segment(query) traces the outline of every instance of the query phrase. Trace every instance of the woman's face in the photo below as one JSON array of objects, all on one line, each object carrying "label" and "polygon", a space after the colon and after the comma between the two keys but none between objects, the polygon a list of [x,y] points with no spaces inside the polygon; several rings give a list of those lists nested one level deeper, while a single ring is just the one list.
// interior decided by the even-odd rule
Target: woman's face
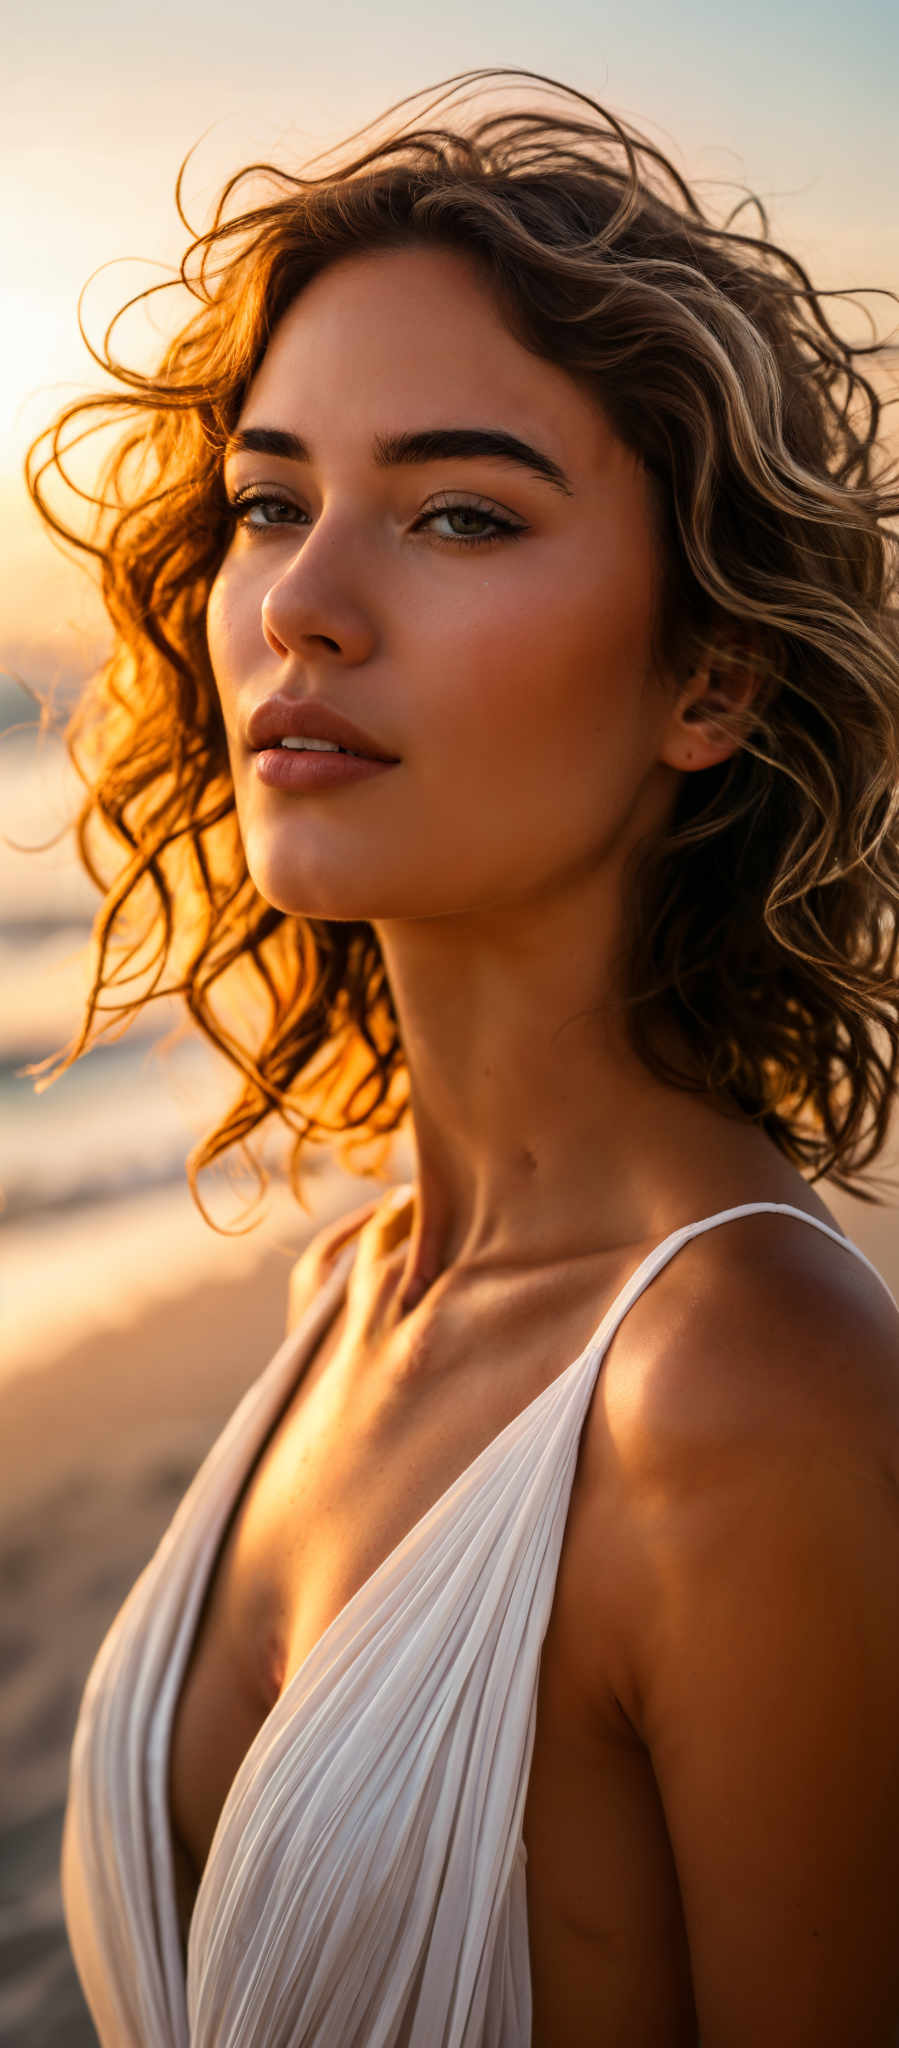
[{"label": "woman's face", "polygon": [[[285,911],[342,920],[464,916],[544,899],[577,885],[667,813],[678,777],[662,758],[672,699],[647,680],[654,596],[660,568],[645,471],[612,432],[592,399],[561,369],[529,353],[508,331],[489,288],[463,254],[437,249],[407,248],[345,258],[316,277],[284,315],[246,397],[238,431],[275,430],[304,444],[298,455],[237,448],[226,457],[228,496],[250,492],[210,595],[207,640],[226,725],[240,827],[251,876],[263,897]],[[322,701],[363,728],[397,763],[382,773],[339,786],[289,791],[263,782],[246,731],[252,712],[276,690],[293,699]],[[537,467],[500,453],[426,452],[427,459],[385,461],[379,440],[473,430],[510,437],[537,452]]]}]

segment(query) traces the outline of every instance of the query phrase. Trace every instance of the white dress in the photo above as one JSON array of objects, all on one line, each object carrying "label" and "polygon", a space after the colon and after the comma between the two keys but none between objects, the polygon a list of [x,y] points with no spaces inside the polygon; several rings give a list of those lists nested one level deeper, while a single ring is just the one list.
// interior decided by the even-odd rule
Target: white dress
[{"label": "white dress", "polygon": [[291,1679],[250,1746],[225,1800],[200,1884],[190,1928],[185,1982],[166,1792],[172,1720],[205,1594],[229,1516],[265,1441],[341,1300],[356,1247],[345,1247],[324,1287],[245,1396],[201,1466],[158,1546],[105,1637],[87,1681],[73,1743],[63,1853],[63,1900],[71,1948],[103,2048],[529,2048],[531,2013],[523,1817],[534,1734],[539,1658],[552,1603],[581,1430],[606,1350],[631,1305],[684,1244],[705,1230],[762,1210],[797,1217],[863,1258],[841,1233],[789,1206],[760,1201],[722,1212],[675,1231],[649,1254],[622,1289],[580,1356],[487,1445],[350,1599]]}]

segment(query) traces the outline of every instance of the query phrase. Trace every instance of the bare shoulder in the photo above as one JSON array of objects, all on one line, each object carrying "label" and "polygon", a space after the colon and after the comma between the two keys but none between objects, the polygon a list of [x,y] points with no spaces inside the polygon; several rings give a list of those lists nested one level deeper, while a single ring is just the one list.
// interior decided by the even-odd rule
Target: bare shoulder
[{"label": "bare shoulder", "polygon": [[[728,1543],[728,1530],[779,1486],[785,1512],[799,1509],[801,1491],[841,1472],[863,1489],[870,1487],[899,1514],[899,1313],[876,1275],[848,1248],[796,1218],[761,1212],[700,1233],[682,1246],[630,1309],[605,1358],[584,1437],[585,1507],[578,1521],[580,1580],[601,1592],[597,1685],[615,1699],[642,1737],[646,1645],[666,1556],[673,1556],[678,1543]],[[597,1581],[596,1558],[606,1557],[609,1567]]]},{"label": "bare shoulder", "polygon": [[592,1482],[581,1526],[593,1551],[593,1588],[580,1579],[602,1653],[602,1678],[650,1755],[683,1900],[702,2040],[749,2048],[763,2040],[884,2048],[899,2035],[899,1317],[873,1273],[824,1233],[771,1213],[737,1220],[688,1242],[640,1298],[610,1348],[590,1418]]},{"label": "bare shoulder", "polygon": [[664,1465],[673,1483],[681,1463],[694,1474],[698,1455],[766,1449],[772,1440],[812,1435],[896,1457],[899,1426],[899,1312],[875,1273],[845,1245],[794,1217],[762,1212],[705,1231],[685,1243],[639,1299],[624,1322],[609,1355],[603,1404],[634,1477]]}]

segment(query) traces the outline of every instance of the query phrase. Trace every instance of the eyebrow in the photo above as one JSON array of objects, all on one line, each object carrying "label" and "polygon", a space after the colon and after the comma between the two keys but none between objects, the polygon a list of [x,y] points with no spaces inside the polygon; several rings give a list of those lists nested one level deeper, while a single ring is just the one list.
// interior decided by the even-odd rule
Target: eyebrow
[{"label": "eyebrow", "polygon": [[[520,438],[500,430],[454,427],[375,436],[374,457],[377,467],[424,464],[438,460],[485,459],[508,462],[527,469],[568,495],[573,495],[573,487],[565,472],[553,459]],[[309,446],[297,435],[289,431],[265,426],[234,431],[228,438],[224,452],[225,459],[240,452],[254,452],[303,463],[311,461]]]}]

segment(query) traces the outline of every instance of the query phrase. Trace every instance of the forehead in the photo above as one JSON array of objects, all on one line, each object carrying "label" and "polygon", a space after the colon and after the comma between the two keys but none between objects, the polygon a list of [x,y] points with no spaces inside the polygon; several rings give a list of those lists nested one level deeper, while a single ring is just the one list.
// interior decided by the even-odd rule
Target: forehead
[{"label": "forehead", "polygon": [[413,425],[460,419],[559,441],[548,449],[566,466],[578,450],[582,464],[609,452],[610,430],[597,402],[563,368],[527,350],[509,328],[499,299],[479,266],[463,252],[444,248],[405,247],[345,256],[316,275],[282,316],[251,386],[239,419],[241,426],[260,423],[292,426],[311,437],[310,406],[325,425],[358,426]]}]

